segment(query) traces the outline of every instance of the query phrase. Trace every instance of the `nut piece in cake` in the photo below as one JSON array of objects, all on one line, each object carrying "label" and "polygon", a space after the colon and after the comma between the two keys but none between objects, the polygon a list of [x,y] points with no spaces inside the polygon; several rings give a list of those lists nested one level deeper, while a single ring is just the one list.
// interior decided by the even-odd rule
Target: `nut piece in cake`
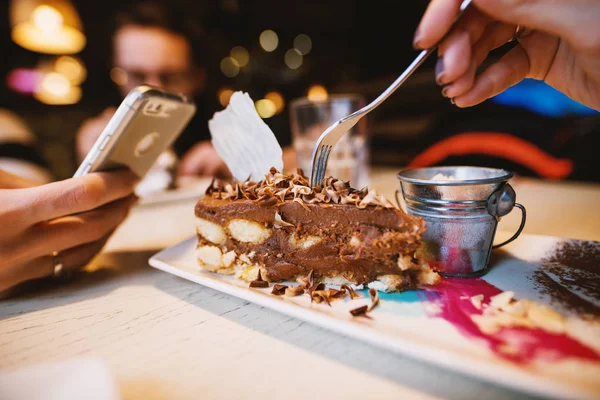
[{"label": "nut piece in cake", "polygon": [[217,245],[224,244],[226,240],[226,236],[225,232],[222,227],[217,224],[202,218],[196,218],[196,229],[198,236],[203,238],[212,243]]},{"label": "nut piece in cake", "polygon": [[227,229],[233,239],[246,243],[260,244],[266,241],[271,236],[271,230],[257,222],[243,219],[232,219],[227,225]]}]

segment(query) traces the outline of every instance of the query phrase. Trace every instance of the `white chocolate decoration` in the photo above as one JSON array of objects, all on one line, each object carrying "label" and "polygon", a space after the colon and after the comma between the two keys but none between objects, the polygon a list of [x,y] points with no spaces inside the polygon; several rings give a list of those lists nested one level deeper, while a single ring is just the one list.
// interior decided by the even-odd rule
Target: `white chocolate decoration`
[{"label": "white chocolate decoration", "polygon": [[215,113],[213,117],[208,123],[213,145],[217,153],[225,163],[236,181],[244,181],[248,179],[252,181],[261,181],[269,172],[271,167],[275,167],[279,172],[283,170],[282,150],[273,132],[261,118],[256,111],[254,103],[247,93],[236,92],[231,96],[229,105],[222,111]]}]

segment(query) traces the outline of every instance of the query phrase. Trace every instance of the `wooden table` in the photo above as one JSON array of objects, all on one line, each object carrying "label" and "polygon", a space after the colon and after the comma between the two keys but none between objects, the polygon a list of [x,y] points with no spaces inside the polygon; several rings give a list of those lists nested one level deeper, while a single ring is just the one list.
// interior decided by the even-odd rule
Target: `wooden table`
[{"label": "wooden table", "polygon": [[[0,302],[0,368],[11,368],[78,357],[92,357],[102,359],[117,377],[122,397],[127,399],[246,398],[282,397],[286,399],[329,398],[339,399],[458,398],[526,398],[525,394],[519,393],[379,349],[150,268],[146,261],[155,251],[192,235],[194,231],[193,200],[138,207],[115,235],[102,255],[77,279],[61,286],[48,286],[22,296]],[[529,208],[528,223],[525,232],[600,241],[599,185],[545,182],[529,179],[515,179],[514,184],[519,200]],[[397,184],[392,169],[374,169],[372,186],[392,199]],[[516,214],[503,220],[502,229],[515,230],[519,218]]]}]

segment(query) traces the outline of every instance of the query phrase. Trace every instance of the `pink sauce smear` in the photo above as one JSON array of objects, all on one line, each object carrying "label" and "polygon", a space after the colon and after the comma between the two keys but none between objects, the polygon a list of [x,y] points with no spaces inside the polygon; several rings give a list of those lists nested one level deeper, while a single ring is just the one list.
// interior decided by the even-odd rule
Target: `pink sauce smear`
[{"label": "pink sauce smear", "polygon": [[484,298],[482,304],[488,304],[491,296],[501,293],[500,289],[479,278],[446,278],[438,286],[427,288],[424,293],[426,299],[430,302],[438,305],[440,311],[425,311],[432,317],[441,318],[449,322],[465,336],[478,340],[483,343],[498,356],[516,363],[525,364],[535,360],[552,362],[568,358],[573,358],[600,363],[600,354],[593,349],[564,334],[553,334],[537,328],[533,329],[521,327],[506,327],[494,334],[488,335],[481,332],[476,324],[472,320],[470,316],[483,313],[470,302],[470,297],[483,294]]}]

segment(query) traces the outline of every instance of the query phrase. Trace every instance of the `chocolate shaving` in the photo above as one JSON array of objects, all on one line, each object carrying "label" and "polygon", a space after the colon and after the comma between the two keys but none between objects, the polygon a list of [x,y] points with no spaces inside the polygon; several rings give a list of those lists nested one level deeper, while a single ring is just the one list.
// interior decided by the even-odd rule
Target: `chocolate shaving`
[{"label": "chocolate shaving", "polygon": [[316,283],[307,289],[307,292],[311,298],[311,302],[315,299],[313,295],[314,292],[317,291],[321,291],[325,290],[325,284],[323,283]]},{"label": "chocolate shaving", "polygon": [[353,300],[357,298],[361,298],[363,296],[361,296],[355,292],[355,291],[353,288],[346,284],[342,284],[340,287],[340,289],[346,290],[349,294],[351,298],[351,300]]},{"label": "chocolate shaving", "polygon": [[275,168],[271,168],[269,174],[265,175],[265,179],[258,182],[245,181],[234,184],[213,180],[206,191],[206,195],[216,199],[227,200],[237,200],[244,199],[254,201],[264,206],[284,203],[288,201],[297,202],[308,211],[307,204],[323,203],[338,204],[352,204],[360,208],[371,206],[390,208],[394,208],[394,205],[382,196],[371,190],[366,189],[358,190],[351,187],[349,183],[330,177],[325,180],[323,185],[318,185],[315,189],[309,186],[308,178],[300,170],[296,173],[285,175],[278,172]]},{"label": "chocolate shaving", "polygon": [[331,300],[341,299],[345,298],[346,292],[344,289],[336,290],[338,289],[329,288],[328,291],[328,295]]},{"label": "chocolate shaving", "polygon": [[358,316],[363,316],[367,317],[368,307],[367,305],[364,305],[357,308],[350,310],[351,315],[355,317]]},{"label": "chocolate shaving", "polygon": [[259,281],[255,280],[250,282],[249,287],[254,288],[265,288],[269,287],[269,283],[266,281]]},{"label": "chocolate shaving", "polygon": [[313,274],[314,270],[311,270],[307,276],[303,278],[299,277],[295,280],[305,289],[306,289],[310,288],[313,284]]},{"label": "chocolate shaving", "polygon": [[366,311],[370,312],[375,307],[379,304],[379,297],[378,293],[376,289],[371,288],[370,290],[369,288],[369,292],[371,299],[371,303],[368,307],[368,310]]},{"label": "chocolate shaving", "polygon": [[315,291],[320,291],[325,290],[326,286],[324,283],[316,283],[314,284],[307,289],[308,293],[311,294]]},{"label": "chocolate shaving", "polygon": [[303,200],[300,198],[295,198],[294,197],[293,202],[296,202],[302,206],[306,211],[310,211],[310,210]]},{"label": "chocolate shaving", "polygon": [[276,212],[275,215],[274,222],[273,226],[276,228],[293,227],[294,227],[294,225],[283,220],[280,215],[279,212]]},{"label": "chocolate shaving", "polygon": [[327,305],[331,306],[329,298],[329,292],[326,290],[316,290],[310,293],[311,297],[311,300],[313,300],[317,303],[325,302]]},{"label": "chocolate shaving", "polygon": [[289,287],[285,289],[285,295],[290,297],[294,297],[300,295],[304,293],[304,288],[301,286],[297,286],[293,287]]},{"label": "chocolate shaving", "polygon": [[262,270],[258,269],[257,278],[256,280],[250,282],[249,287],[254,288],[265,288],[269,287],[269,283],[268,282],[263,280],[261,275],[261,271]]},{"label": "chocolate shaving", "polygon": [[274,205],[277,204],[277,198],[264,196],[264,197],[259,200],[258,203],[260,206],[269,207]]},{"label": "chocolate shaving", "polygon": [[275,284],[273,288],[271,293],[275,295],[283,295],[287,292],[288,286],[281,284]]}]

